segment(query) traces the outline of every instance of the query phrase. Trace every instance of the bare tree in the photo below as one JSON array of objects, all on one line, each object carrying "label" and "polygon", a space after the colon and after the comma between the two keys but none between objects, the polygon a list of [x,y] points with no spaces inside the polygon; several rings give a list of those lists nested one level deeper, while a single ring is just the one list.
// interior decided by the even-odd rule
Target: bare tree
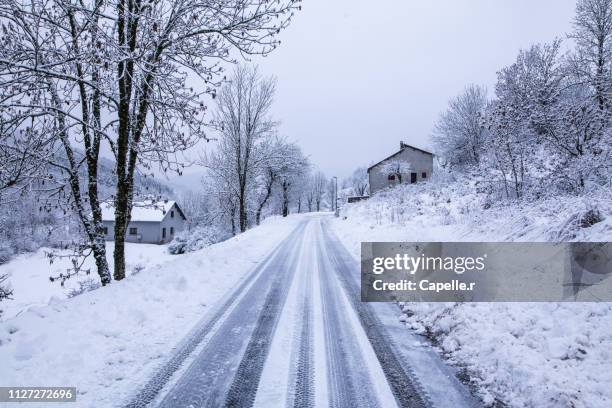
[{"label": "bare tree", "polygon": [[[34,182],[44,177],[45,169],[45,157],[54,155],[54,140],[41,134],[41,129],[37,129],[30,126],[23,126],[26,119],[20,115],[12,120],[0,119],[0,193],[9,193],[14,196],[23,188],[26,188]],[[31,125],[37,125],[31,121]]]},{"label": "bare tree", "polygon": [[[129,0],[119,0],[117,11],[117,49],[122,54],[115,65],[118,82],[117,169],[116,223],[115,232],[115,279],[122,279],[125,274],[123,242],[129,220],[133,191],[133,178],[138,160],[143,158],[161,160],[163,166],[173,166],[167,156],[175,151],[175,147],[187,148],[194,137],[204,137],[202,115],[206,108],[200,96],[207,93],[215,95],[215,79],[222,70],[215,60],[229,60],[232,49],[244,54],[267,54],[278,46],[277,34],[289,24],[297,0],[270,2],[266,0],[226,1],[189,1],[169,0],[152,3]],[[229,123],[253,136],[266,131],[265,114],[271,102],[274,86],[272,81],[264,81],[259,88],[254,87],[246,94],[251,110],[237,122]],[[258,81],[257,74],[239,67],[233,82],[225,91],[220,104],[233,104],[232,89],[240,92],[249,90],[249,81]],[[240,230],[245,231],[247,224],[245,201],[240,199],[238,205]],[[204,83],[204,88],[197,91],[187,85],[188,76],[187,71]],[[238,171],[241,182],[240,190],[245,190],[248,168]],[[227,120],[224,111],[220,110],[220,119]],[[244,159],[248,154],[246,149],[239,153]]]},{"label": "bare tree", "polygon": [[[264,147],[264,163],[260,170],[260,174],[257,178],[256,182],[258,191],[257,197],[257,206],[255,214],[256,225],[259,225],[261,221],[262,211],[272,196],[274,186],[279,180],[283,176],[294,169],[304,167],[303,156],[298,146],[280,138],[275,138]],[[298,212],[301,212],[301,194],[297,195],[298,205]]]},{"label": "bare tree", "polygon": [[187,221],[188,229],[192,229],[193,227],[207,224],[210,221],[213,204],[211,201],[210,196],[201,191],[187,191],[179,194],[179,201],[181,204],[181,208],[185,214]]},{"label": "bare tree", "polygon": [[478,163],[482,151],[484,139],[484,130],[481,125],[482,113],[487,104],[486,91],[483,87],[475,85],[468,85],[462,93],[450,101],[448,109],[441,114],[434,128],[433,140],[439,155],[443,156],[449,164],[457,166],[474,165]]},{"label": "bare tree", "polygon": [[8,278],[8,274],[1,274],[0,277],[0,301],[6,299],[10,299],[13,293],[12,289],[9,289],[9,288],[5,286],[5,282]]},{"label": "bare tree", "polygon": [[402,185],[402,175],[409,174],[413,169],[410,163],[402,160],[396,159],[392,159],[387,162],[382,166],[382,170],[385,174],[390,176],[394,176],[398,179],[398,183]]},{"label": "bare tree", "polygon": [[[182,165],[176,154],[206,137],[204,132],[206,104],[203,98],[208,94],[214,96],[222,74],[221,61],[233,62],[232,50],[244,55],[268,53],[278,46],[277,34],[288,25],[297,1],[289,0],[274,2],[263,0],[231,1],[205,1],[162,0],[157,2],[134,0],[74,2],[60,0],[50,3],[39,0],[25,3],[14,0],[6,0],[0,6],[3,33],[0,51],[0,107],[3,120],[3,140],[8,127],[34,130],[39,135],[52,138],[64,149],[63,160],[50,163],[64,172],[71,206],[81,221],[87,241],[93,252],[102,284],[108,284],[110,280],[104,245],[99,193],[97,187],[98,161],[102,145],[106,143],[116,158],[114,278],[118,280],[125,276],[124,241],[134,195],[134,177],[139,168],[147,172],[154,163],[163,169],[181,171]],[[46,156],[21,144],[18,153],[41,158]]]},{"label": "bare tree", "polygon": [[490,112],[487,116],[487,123],[490,136],[487,147],[489,153],[492,158],[493,165],[499,174],[507,198],[513,197],[517,199],[522,198],[525,176],[525,168],[527,163],[529,145],[526,141],[527,137],[524,123],[514,112],[511,106],[503,101],[494,101],[489,108]]},{"label": "bare tree", "polygon": [[568,145],[572,151],[567,158],[569,170],[578,176],[576,189],[580,190],[584,189],[586,180],[592,176],[599,178],[599,182],[609,179],[612,143],[610,131],[612,80],[612,0],[579,0],[576,7],[576,13],[573,23],[574,29],[570,36],[576,42],[576,50],[569,56],[569,77],[566,94],[571,93],[564,101],[565,111],[560,118],[565,120],[565,127],[570,135],[565,139],[574,139],[575,146]]},{"label": "bare tree", "polygon": [[529,156],[529,162],[532,166],[543,160],[531,154],[543,146],[547,149],[549,160],[553,158],[552,165],[541,165],[542,169],[551,168],[548,180],[565,185],[564,189],[580,190],[584,187],[586,179],[606,165],[606,150],[601,141],[606,137],[610,111],[603,109],[597,96],[597,87],[577,79],[575,68],[576,60],[569,59],[569,67],[567,60],[560,55],[560,40],[549,44],[535,45],[527,50],[520,52],[515,63],[500,71],[496,88],[497,106],[505,106],[497,113],[506,117],[496,119],[498,125],[513,122],[516,129],[507,137],[512,141],[519,141],[524,145],[523,152]]},{"label": "bare tree", "polygon": [[572,58],[572,67],[577,76],[586,81],[593,87],[596,101],[600,110],[604,111],[610,109],[610,91],[612,84],[612,0],[579,0],[576,7],[576,14],[573,22],[574,30],[569,36],[575,40],[577,48]]},{"label": "bare tree", "polygon": [[334,177],[327,179],[326,186],[327,187],[326,194],[327,198],[331,211],[335,211],[337,208],[339,195],[337,189],[337,181]]},{"label": "bare tree", "polygon": [[471,86],[461,95],[452,101],[448,111],[443,114],[436,126],[433,138],[438,150],[452,166],[462,167],[467,163],[470,169],[478,170],[478,178],[500,184],[506,198],[522,199],[529,195],[537,198],[554,188],[567,192],[581,193],[594,186],[609,183],[612,164],[611,96],[612,92],[612,0],[578,0],[571,37],[575,41],[576,49],[563,53],[558,39],[549,44],[537,44],[519,52],[515,62],[499,71],[493,100],[487,104],[484,89]]},{"label": "bare tree", "polygon": [[368,194],[369,186],[369,180],[368,175],[367,168],[361,167],[357,168],[345,182],[349,188],[351,188],[353,194],[357,196],[364,196]]},{"label": "bare tree", "polygon": [[[4,300],[5,299],[10,299],[13,294],[13,290],[9,288],[9,287],[5,285],[5,282],[8,277],[8,275],[4,274],[0,274],[0,301]],[[0,308],[0,318],[2,314],[2,311]]]},{"label": "bare tree", "polygon": [[295,184],[294,195],[296,203],[296,212],[299,213],[308,211],[308,201],[309,179],[309,175],[307,170],[304,171],[297,183]]},{"label": "bare tree", "polygon": [[[3,133],[1,137],[5,141],[9,133],[24,131],[35,135],[44,142],[38,144],[45,147],[49,138],[61,146],[65,152],[59,157],[53,156],[49,157],[39,149],[31,150],[30,138],[20,138],[11,147],[17,150],[14,155],[25,155],[31,160],[45,162],[65,174],[65,183],[58,183],[58,197],[66,186],[69,192],[69,204],[80,219],[90,248],[93,253],[102,285],[110,283],[110,274],[106,258],[97,185],[97,172],[100,143],[104,132],[101,126],[101,99],[103,95],[112,100],[101,82],[98,70],[90,63],[94,54],[97,14],[91,10],[78,16],[77,7],[67,2],[48,3],[37,1],[30,2],[6,1],[0,4],[0,17],[3,27],[2,47],[0,47],[0,110],[3,120]],[[80,175],[84,168],[89,180],[83,185]],[[81,141],[83,154],[75,150],[76,140]]]},{"label": "bare tree", "polygon": [[203,164],[207,169],[207,174],[204,178],[203,182],[204,192],[207,196],[212,197],[213,204],[209,222],[215,222],[226,223],[230,225],[230,230],[233,236],[237,233],[236,223],[237,201],[237,190],[235,184],[236,177],[231,165],[219,151],[206,155],[203,160]]},{"label": "bare tree", "polygon": [[312,186],[312,178],[310,174],[304,178],[303,184],[304,198],[306,202],[308,212],[312,212],[314,207],[315,199],[315,192]]},{"label": "bare tree", "polygon": [[[262,78],[257,69],[245,66],[238,66],[235,70],[231,81],[222,87],[218,99],[218,110],[215,116],[214,124],[220,135],[217,151],[218,158],[213,161],[215,167],[221,165],[229,168],[224,171],[225,176],[233,178],[227,181],[237,201],[239,226],[241,232],[247,231],[248,223],[248,200],[255,187],[255,179],[270,162],[267,154],[275,124],[269,117],[269,113],[273,99],[276,81],[272,78]],[[204,161],[208,168],[212,167],[210,161]],[[272,183],[276,176],[272,175]],[[228,164],[219,163],[224,161]]]},{"label": "bare tree", "polygon": [[321,205],[323,201],[327,185],[327,178],[322,172],[318,171],[311,175],[310,188],[312,192],[312,197],[314,206],[313,210],[317,211],[321,211]]},{"label": "bare tree", "polygon": [[304,183],[305,175],[308,171],[309,167],[308,159],[303,154],[297,145],[292,145],[290,155],[293,159],[285,165],[279,173],[278,182],[279,182],[281,199],[281,213],[283,217],[289,216],[290,206],[292,198],[298,199],[301,195],[303,190],[303,186],[299,185]]},{"label": "bare tree", "polygon": [[278,173],[274,166],[270,165],[265,168],[259,178],[258,188],[259,188],[257,207],[255,214],[255,221],[256,225],[260,225],[263,210],[266,205],[269,201],[272,196],[273,188],[276,182],[278,177]]}]

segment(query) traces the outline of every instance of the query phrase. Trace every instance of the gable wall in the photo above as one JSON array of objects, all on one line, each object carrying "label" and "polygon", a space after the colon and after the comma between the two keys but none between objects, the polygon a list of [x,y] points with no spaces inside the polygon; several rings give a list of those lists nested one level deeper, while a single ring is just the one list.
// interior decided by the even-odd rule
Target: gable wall
[{"label": "gable wall", "polygon": [[[162,228],[166,228],[166,238],[162,242],[170,242],[178,232],[182,231],[185,228],[186,222],[183,218],[178,210],[174,204],[164,218],[160,225],[159,229],[160,239],[162,235]],[[171,230],[172,226],[174,229],[174,234],[171,234]],[[174,217],[171,217],[171,211],[174,211]]]},{"label": "gable wall", "polygon": [[[398,180],[392,181],[388,180],[388,175],[383,170],[384,165],[389,162],[395,160],[401,160],[411,164],[412,172],[417,172],[417,182],[427,180],[432,176],[433,170],[433,156],[411,148],[407,147],[394,156],[389,158],[378,164],[370,169],[369,174],[370,193],[371,195],[380,190],[388,187],[397,184]],[[409,184],[411,177],[410,173],[402,174],[402,184]],[[422,173],[425,172],[427,177],[423,180]]]}]

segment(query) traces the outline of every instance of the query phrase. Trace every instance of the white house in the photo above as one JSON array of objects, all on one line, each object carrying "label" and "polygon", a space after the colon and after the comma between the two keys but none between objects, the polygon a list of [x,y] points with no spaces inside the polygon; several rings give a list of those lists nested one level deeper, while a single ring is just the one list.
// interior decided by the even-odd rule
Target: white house
[{"label": "white house", "polygon": [[[186,224],[186,217],[175,201],[165,200],[156,202],[150,201],[134,202],[131,214],[131,219],[126,234],[126,242],[146,243],[163,244],[171,241],[177,233],[185,228]],[[113,203],[102,203],[102,218],[104,226],[105,239],[110,241],[114,240],[115,210]]]},{"label": "white house", "polygon": [[400,142],[400,150],[368,168],[370,194],[372,195],[378,191],[400,183],[415,183],[428,180],[432,176],[433,168],[433,154],[425,150]]}]

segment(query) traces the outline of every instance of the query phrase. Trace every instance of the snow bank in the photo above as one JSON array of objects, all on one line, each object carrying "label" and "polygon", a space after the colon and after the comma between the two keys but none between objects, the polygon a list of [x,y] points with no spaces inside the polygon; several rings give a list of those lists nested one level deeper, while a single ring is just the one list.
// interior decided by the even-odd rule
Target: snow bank
[{"label": "snow bank", "polygon": [[434,339],[439,349],[451,362],[463,366],[483,400],[490,404],[500,401],[514,407],[609,407],[612,403],[612,350],[612,307],[610,303],[591,304],[549,303],[545,304],[527,303],[473,303],[451,304],[412,303],[401,305],[407,314],[406,324],[411,328]]},{"label": "snow bank", "polygon": [[[196,252],[180,256],[164,255],[172,259],[157,266],[152,265],[120,282],[68,299],[53,298],[48,304],[38,306],[30,305],[27,311],[0,323],[0,383],[4,386],[77,386],[77,406],[88,407],[118,406],[164,362],[173,346],[180,342],[197,321],[234,285],[242,279],[298,222],[299,217],[290,217],[281,222],[277,219],[268,220],[261,226],[231,239]],[[161,258],[151,257],[153,263]],[[6,267],[17,264],[10,262]]]},{"label": "snow bank", "polygon": [[[475,390],[487,404],[503,403],[513,407],[535,406],[540,407],[612,407],[612,307],[611,303],[451,303],[402,303],[403,319],[408,327],[431,338],[441,353],[453,363],[463,368]],[[333,222],[335,232],[357,259],[360,255],[360,241],[612,241],[612,191],[603,190],[580,197],[558,197],[518,204],[493,204],[474,181],[449,183],[427,183],[403,186],[382,192],[366,201],[344,206],[341,217]]]},{"label": "snow bank", "polygon": [[177,255],[196,251],[225,240],[229,238],[232,235],[224,229],[218,226],[213,225],[211,226],[199,226],[187,231],[187,230],[179,232],[168,246],[168,252]]},{"label": "snow bank", "polygon": [[[0,319],[5,320],[13,317],[27,310],[31,307],[39,307],[69,297],[71,293],[79,290],[82,284],[86,284],[90,281],[99,282],[92,257],[86,260],[83,269],[91,269],[91,275],[81,274],[66,281],[63,288],[59,282],[50,282],[49,277],[58,275],[71,267],[70,260],[66,258],[56,258],[51,265],[46,254],[50,252],[58,253],[56,249],[42,248],[35,252],[22,254],[14,258],[9,262],[0,266],[0,275],[5,274],[10,275],[8,281],[14,292],[11,300],[1,301],[0,308],[3,312]],[[139,272],[146,268],[151,268],[161,265],[171,259],[175,259],[167,253],[167,246],[150,244],[125,243],[126,257],[126,268],[128,276],[135,272]],[[114,243],[108,242],[106,246],[107,257],[112,271],[114,264],[112,256]]]}]

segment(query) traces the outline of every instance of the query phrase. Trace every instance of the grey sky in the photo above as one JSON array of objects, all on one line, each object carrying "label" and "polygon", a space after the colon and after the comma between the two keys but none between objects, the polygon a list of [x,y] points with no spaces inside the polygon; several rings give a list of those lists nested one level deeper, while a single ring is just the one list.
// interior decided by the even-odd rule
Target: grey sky
[{"label": "grey sky", "polygon": [[398,149],[399,140],[427,148],[433,123],[449,99],[470,83],[484,84],[492,92],[497,71],[514,60],[519,49],[528,47],[531,43],[552,41],[556,36],[563,37],[570,30],[575,4],[574,0],[402,0],[305,0],[293,23],[281,36],[282,46],[269,57],[255,59],[265,74],[274,74],[279,79],[274,116],[282,122],[280,133],[299,143],[315,164],[328,175],[346,176],[356,167],[373,163]]}]

